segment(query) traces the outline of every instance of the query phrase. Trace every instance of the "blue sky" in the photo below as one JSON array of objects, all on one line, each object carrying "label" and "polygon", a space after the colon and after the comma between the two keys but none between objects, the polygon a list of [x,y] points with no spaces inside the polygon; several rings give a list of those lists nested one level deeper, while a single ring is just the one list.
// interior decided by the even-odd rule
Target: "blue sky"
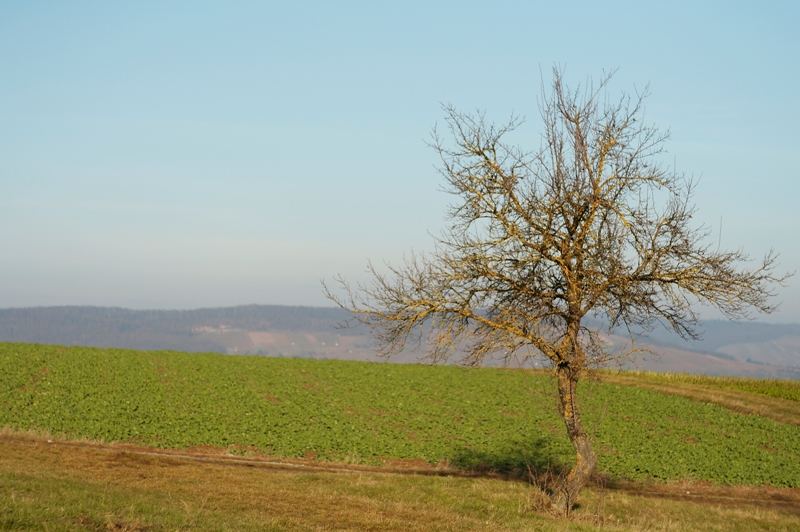
[{"label": "blue sky", "polygon": [[[628,91],[650,84],[646,118],[673,133],[667,147],[677,168],[701,179],[697,194],[698,220],[720,233],[724,247],[742,247],[757,257],[773,247],[781,253],[781,270],[799,270],[800,172],[796,163],[800,117],[800,39],[795,28],[800,12],[795,2],[742,3],[546,2],[406,2],[383,5],[377,2],[128,2],[6,2],[0,11],[0,307],[69,304],[113,305],[140,308],[179,308],[256,303],[325,305],[318,281],[338,273],[361,279],[367,259],[399,261],[405,251],[426,249],[443,226],[446,201],[427,140],[445,101],[465,110],[483,109],[497,121],[518,112],[529,120],[517,138],[537,148],[540,74],[560,64],[573,83],[618,67],[612,89]],[[796,278],[781,294],[783,305],[773,320],[800,321],[800,292]]]}]

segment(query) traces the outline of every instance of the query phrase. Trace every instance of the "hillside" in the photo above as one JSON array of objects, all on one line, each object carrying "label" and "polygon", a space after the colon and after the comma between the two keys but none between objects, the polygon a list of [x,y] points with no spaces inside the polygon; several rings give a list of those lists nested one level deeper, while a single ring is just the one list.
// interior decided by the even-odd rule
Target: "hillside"
[{"label": "hillside", "polygon": [[241,352],[258,353],[269,346],[269,342],[260,342],[257,336],[250,340],[249,333],[274,332],[297,334],[311,333],[336,336],[337,326],[348,318],[347,313],[335,308],[323,308],[251,305],[238,307],[189,310],[136,310],[117,308],[72,306],[11,309],[0,309],[0,341],[20,341],[25,342],[144,349],[173,349],[191,352]]},{"label": "hillside", "polygon": [[[538,469],[566,467],[573,455],[554,405],[553,381],[545,371],[292,359],[79,348],[0,344],[0,425],[17,430],[43,430],[56,435],[173,448],[210,446],[274,456],[379,464],[393,460],[416,460],[468,470],[525,471],[529,466]],[[592,380],[582,383],[582,409],[586,424],[598,447],[600,472],[613,478],[641,480],[702,480],[719,484],[767,484],[800,488],[800,428],[795,424],[742,413],[705,399],[698,401],[638,385]],[[790,392],[783,398],[771,398],[758,391],[737,393],[797,408],[800,384],[781,380],[768,386]]]},{"label": "hillside", "polygon": [[655,345],[683,349],[690,347],[694,350],[715,354],[723,357],[727,355],[733,360],[766,364],[800,367],[800,324],[771,324],[755,322],[738,322],[714,320],[709,320],[702,323],[702,338],[688,343],[660,327],[641,337],[644,341]]},{"label": "hillside", "polygon": [[333,361],[16,344],[0,344],[0,528],[26,530],[161,530],[194,529],[279,530],[358,529],[403,530],[796,530],[800,503],[800,382],[732,378],[605,372],[580,385],[584,418],[600,456],[599,474],[582,495],[580,504],[569,520],[538,511],[528,478],[568,467],[573,457],[554,404],[553,383],[546,371]]},{"label": "hillside", "polygon": [[[190,352],[212,352],[312,358],[329,358],[363,360],[377,360],[373,343],[363,326],[341,328],[351,316],[339,308],[325,308],[251,305],[238,307],[189,310],[138,310],[92,307],[55,307],[0,309],[0,341],[142,349],[168,349]],[[622,368],[710,374],[800,378],[800,325],[777,325],[752,322],[737,323],[709,321],[702,323],[703,339],[697,342],[686,342],[662,329],[655,329],[646,336],[638,335],[636,341],[651,352],[647,355],[624,362]],[[609,345],[622,349],[630,342],[619,330],[606,335]],[[392,361],[411,362],[419,360],[421,353],[410,350],[395,357]]]}]

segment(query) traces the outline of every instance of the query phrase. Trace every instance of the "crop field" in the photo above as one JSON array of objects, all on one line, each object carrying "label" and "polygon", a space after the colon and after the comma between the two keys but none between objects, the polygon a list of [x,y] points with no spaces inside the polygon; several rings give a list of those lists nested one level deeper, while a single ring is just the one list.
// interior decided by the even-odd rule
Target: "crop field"
[{"label": "crop field", "polygon": [[800,402],[800,381],[779,380],[771,379],[759,379],[732,377],[725,377],[672,373],[638,372],[629,372],[629,376],[641,377],[647,381],[664,384],[689,384],[727,390],[739,391],[793,401]]},{"label": "crop field", "polygon": [[[131,443],[168,448],[221,447],[230,452],[364,464],[422,461],[471,470],[517,471],[568,466],[573,454],[556,411],[554,384],[546,374],[515,370],[288,359],[8,344],[0,344],[0,425],[16,430],[37,430],[68,438]],[[585,421],[598,449],[600,472],[610,478],[659,481],[700,480],[718,484],[743,484],[800,487],[800,426],[737,412],[715,405],[634,386],[586,380],[579,389]]]}]

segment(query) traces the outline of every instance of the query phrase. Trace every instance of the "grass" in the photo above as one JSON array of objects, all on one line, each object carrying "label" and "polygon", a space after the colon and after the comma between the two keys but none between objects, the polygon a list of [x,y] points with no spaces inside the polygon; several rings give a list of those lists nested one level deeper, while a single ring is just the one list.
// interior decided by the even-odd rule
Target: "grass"
[{"label": "grass", "polygon": [[529,511],[530,492],[524,483],[482,478],[477,479],[354,472],[349,474],[268,470],[178,461],[168,457],[141,456],[121,449],[50,445],[36,438],[12,438],[0,435],[0,529],[7,530],[310,530],[333,529],[366,530],[613,530],[794,530],[798,522],[797,508],[739,497],[735,500],[715,501],[701,493],[692,500],[645,496],[617,490],[588,489],[571,522]]},{"label": "grass", "polygon": [[710,376],[674,373],[640,372],[627,372],[630,377],[640,377],[650,382],[662,384],[688,384],[717,389],[738,391],[797,402],[800,402],[800,381],[773,379],[759,379],[736,377]]},{"label": "grass", "polygon": [[[509,472],[569,466],[573,454],[556,411],[554,383],[547,375],[514,370],[283,359],[8,344],[0,344],[0,427],[43,430],[63,437],[126,442],[170,448],[216,446],[232,452],[369,464],[415,459],[472,470],[488,469]],[[612,478],[661,481],[698,480],[721,484],[749,484],[800,487],[800,427],[643,387],[609,382],[585,381],[579,389],[586,424],[600,454],[599,472]]]},{"label": "grass", "polygon": [[800,400],[794,398],[800,383],[794,381],[764,380],[724,377],[710,377],[682,374],[663,374],[651,372],[618,372],[604,371],[597,374],[600,381],[639,387],[689,398],[697,401],[713,403],[738,412],[766,417],[780,422],[800,426]]}]

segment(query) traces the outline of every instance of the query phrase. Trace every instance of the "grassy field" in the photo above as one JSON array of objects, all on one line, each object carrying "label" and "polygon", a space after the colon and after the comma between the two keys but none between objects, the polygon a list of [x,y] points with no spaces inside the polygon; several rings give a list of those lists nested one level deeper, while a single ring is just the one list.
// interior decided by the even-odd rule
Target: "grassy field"
[{"label": "grassy field", "polygon": [[[0,425],[17,430],[42,430],[61,437],[123,442],[169,448],[222,447],[233,453],[292,457],[361,464],[376,464],[415,460],[470,470],[518,471],[569,466],[573,454],[556,413],[553,383],[546,374],[511,370],[227,356],[7,344],[0,344]],[[580,389],[586,425],[597,443],[600,473],[614,479],[670,481],[691,480],[718,483],[800,487],[800,427],[651,389],[602,381],[584,381]],[[795,383],[770,383],[771,387],[792,389]],[[746,390],[735,390],[742,397],[757,396]]]},{"label": "grassy field", "polygon": [[683,374],[670,374],[602,371],[596,373],[594,377],[603,382],[636,387],[688,398],[698,402],[715,404],[737,412],[764,417],[783,423],[800,426],[800,400],[794,398],[800,383],[794,381],[764,380],[723,377],[712,377]]},{"label": "grassy field", "polygon": [[628,490],[589,488],[582,497],[582,503],[570,521],[532,512],[530,493],[525,483],[486,478],[433,477],[356,471],[339,473],[228,466],[222,463],[197,463],[166,456],[150,456],[112,447],[62,445],[24,436],[11,437],[7,432],[0,439],[0,530],[239,530],[626,530],[796,530],[800,517],[800,495],[781,490],[743,489],[720,492],[709,487],[679,486],[633,492]]},{"label": "grassy field", "polygon": [[644,372],[626,372],[629,377],[638,378],[645,382],[670,385],[674,384],[685,385],[693,385],[716,390],[727,390],[744,392],[798,402],[800,401],[800,381],[777,380],[771,379],[758,379],[735,377],[713,376],[669,373]]}]

